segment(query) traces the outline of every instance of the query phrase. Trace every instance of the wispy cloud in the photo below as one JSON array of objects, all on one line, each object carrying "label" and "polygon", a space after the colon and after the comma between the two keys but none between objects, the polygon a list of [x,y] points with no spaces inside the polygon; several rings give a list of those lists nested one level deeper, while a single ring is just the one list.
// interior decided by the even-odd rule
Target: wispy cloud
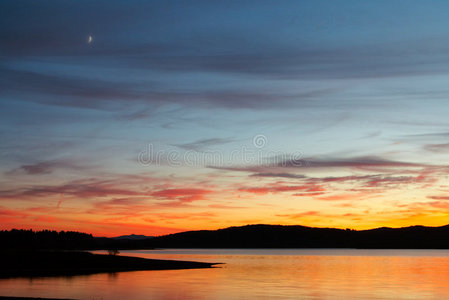
[{"label": "wispy cloud", "polygon": [[438,196],[428,196],[428,198],[436,200],[448,200],[449,202],[449,196],[447,195],[442,195]]},{"label": "wispy cloud", "polygon": [[26,185],[16,188],[0,190],[0,198],[5,199],[26,199],[45,198],[51,196],[58,196],[63,195],[69,197],[76,197],[80,199],[94,199],[98,197],[125,196],[149,196],[151,192],[146,189],[139,189],[134,186],[147,180],[151,177],[132,176],[122,175],[115,178],[109,179],[92,178],[73,180],[61,184],[49,185]]},{"label": "wispy cloud", "polygon": [[199,140],[189,143],[180,144],[176,144],[174,145],[182,149],[196,151],[201,151],[205,149],[208,149],[212,147],[221,145],[233,142],[234,140],[230,138],[210,138],[206,139],[203,139]]},{"label": "wispy cloud", "polygon": [[42,174],[51,173],[53,169],[52,166],[47,163],[36,163],[38,164],[30,165],[24,165],[19,168],[24,171],[28,174]]},{"label": "wispy cloud", "polygon": [[256,187],[245,187],[239,188],[239,192],[240,191],[257,194],[261,194],[274,193],[285,192],[300,191],[313,193],[316,192],[322,192],[326,190],[323,187],[315,185],[303,185],[295,186],[275,185],[268,185],[270,186]]},{"label": "wispy cloud", "polygon": [[250,176],[255,177],[273,177],[297,179],[303,179],[307,177],[305,175],[288,173],[255,173],[250,175]]},{"label": "wispy cloud", "polygon": [[397,161],[385,159],[380,157],[372,156],[360,156],[362,157],[344,158],[333,158],[329,159],[325,158],[319,159],[291,160],[282,161],[277,164],[278,167],[289,167],[312,168],[353,168],[360,169],[374,167],[420,167],[424,165],[416,163]]},{"label": "wispy cloud", "polygon": [[211,193],[211,190],[194,188],[172,188],[170,189],[165,189],[152,192],[151,195],[157,198],[169,200],[175,200],[181,203],[186,203],[199,200],[204,200],[206,195]]},{"label": "wispy cloud", "polygon": [[87,171],[88,167],[66,161],[58,161],[47,161],[21,165],[20,167],[13,169],[7,172],[8,176],[9,175],[24,173],[30,175],[36,175],[49,174],[58,169],[69,170]]},{"label": "wispy cloud", "polygon": [[447,153],[449,150],[449,143],[444,143],[442,144],[429,144],[424,146],[424,149],[431,152],[440,153]]},{"label": "wispy cloud", "polygon": [[[256,165],[242,166],[208,166],[212,168],[232,171],[249,172],[254,173],[254,176],[259,176],[256,174],[280,174],[285,176],[283,177],[293,176],[289,173],[285,173],[285,170],[300,170],[305,171],[313,169],[349,169],[370,170],[374,171],[378,169],[394,168],[398,169],[403,168],[420,168],[427,167],[430,165],[419,163],[409,162],[390,160],[374,156],[364,156],[360,157],[340,158],[321,158],[299,159],[288,159],[279,161],[279,159],[275,159],[273,163],[269,163]],[[300,175],[296,178],[299,178],[303,175]]]}]

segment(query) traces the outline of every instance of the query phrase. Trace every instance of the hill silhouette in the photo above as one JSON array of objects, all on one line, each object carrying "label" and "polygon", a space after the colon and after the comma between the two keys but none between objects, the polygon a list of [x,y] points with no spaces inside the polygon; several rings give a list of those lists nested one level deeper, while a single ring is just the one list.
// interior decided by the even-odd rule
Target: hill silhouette
[{"label": "hill silhouette", "polygon": [[0,249],[14,249],[19,250],[23,249],[30,250],[81,250],[126,249],[137,249],[143,247],[148,249],[148,246],[143,246],[142,241],[146,238],[132,238],[136,236],[132,236],[117,238],[102,238],[94,237],[90,234],[70,231],[59,231],[61,232],[46,230],[39,231],[27,230],[22,230],[13,229],[9,231],[4,230],[0,232]]},{"label": "hill silhouette", "polygon": [[207,230],[183,232],[154,238],[146,241],[147,246],[162,248],[287,248],[363,248],[432,249],[449,249],[449,225],[438,227],[415,226],[400,228],[390,228],[386,227],[368,230],[358,230],[327,228],[318,228],[299,226],[265,225],[259,224],[208,231]]},{"label": "hill silhouette", "polygon": [[358,230],[327,228],[318,228],[295,225],[272,225],[258,224],[214,230],[189,231],[157,237],[137,239],[96,238],[89,234],[74,232],[68,232],[20,230],[0,231],[0,249],[48,249],[71,250],[120,249],[186,248],[361,248],[384,249],[449,249],[449,225],[438,227],[415,226],[399,228],[391,228],[385,227],[368,230]]},{"label": "hill silhouette", "polygon": [[61,232],[46,230],[40,231],[11,229],[10,231],[0,231],[0,249],[26,249],[28,250],[39,249],[43,250],[48,249],[58,249],[71,250],[95,248],[97,241],[91,234],[69,231],[59,231]]}]

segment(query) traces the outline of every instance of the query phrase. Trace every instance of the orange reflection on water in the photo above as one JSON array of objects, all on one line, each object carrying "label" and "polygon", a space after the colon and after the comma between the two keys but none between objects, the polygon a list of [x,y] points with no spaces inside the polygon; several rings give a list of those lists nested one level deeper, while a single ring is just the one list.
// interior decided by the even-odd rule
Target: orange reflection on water
[{"label": "orange reflection on water", "polygon": [[232,250],[173,250],[163,251],[132,252],[127,254],[146,257],[218,262],[226,262],[221,268],[188,270],[126,272],[113,275],[103,274],[88,276],[74,277],[70,280],[58,278],[36,279],[30,282],[25,279],[0,280],[0,288],[6,296],[5,290],[11,291],[8,295],[75,298],[82,299],[232,299],[240,298],[251,299],[432,299],[449,299],[449,251],[425,250]]}]

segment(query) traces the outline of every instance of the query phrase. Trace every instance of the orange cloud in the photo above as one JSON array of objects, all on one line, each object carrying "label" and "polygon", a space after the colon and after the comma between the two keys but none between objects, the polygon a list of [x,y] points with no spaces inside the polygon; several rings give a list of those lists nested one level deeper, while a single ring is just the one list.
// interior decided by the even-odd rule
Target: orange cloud
[{"label": "orange cloud", "polygon": [[164,199],[177,200],[181,202],[190,202],[198,200],[203,200],[205,195],[210,193],[213,191],[203,189],[193,188],[174,188],[170,189],[166,189],[157,191],[151,193],[152,196]]},{"label": "orange cloud", "polygon": [[298,191],[311,192],[321,192],[326,190],[323,187],[314,185],[310,185],[290,186],[284,186],[278,185],[280,186],[276,186],[254,187],[243,187],[238,190],[242,191],[257,194],[277,193],[280,192]]}]

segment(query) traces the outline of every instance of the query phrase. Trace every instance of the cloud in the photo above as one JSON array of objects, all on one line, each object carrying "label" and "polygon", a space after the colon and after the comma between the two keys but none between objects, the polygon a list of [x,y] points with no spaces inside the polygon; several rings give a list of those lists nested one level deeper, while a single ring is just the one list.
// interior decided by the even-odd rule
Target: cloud
[{"label": "cloud", "polygon": [[[405,137],[407,138],[422,139],[426,139],[445,138],[449,137],[449,132],[433,132],[429,133],[413,134],[406,135]],[[431,123],[429,124],[434,126],[437,125],[437,124]],[[442,124],[438,124],[439,125],[444,125]]]},{"label": "cloud", "polygon": [[[16,70],[9,67],[0,66],[0,82],[1,94],[20,98],[35,102],[60,106],[68,106],[86,108],[105,109],[112,109],[110,103],[111,101],[120,103],[124,100],[136,100],[145,96],[132,90],[138,88],[138,84],[112,81],[106,81],[101,79],[85,78],[69,74],[57,74],[49,75],[42,72],[29,70]],[[95,99],[95,101],[90,100]]]},{"label": "cloud", "polygon": [[146,203],[144,198],[130,197],[124,197],[120,198],[114,198],[110,200],[103,201],[94,203],[94,206],[103,210],[130,208],[132,208],[131,210],[135,211],[136,212],[140,211],[143,208],[148,206],[144,204]]},{"label": "cloud", "polygon": [[24,165],[19,168],[24,171],[28,174],[34,175],[35,174],[46,174],[51,173],[53,169],[52,166],[47,163],[36,163],[38,164],[30,165]]},{"label": "cloud", "polygon": [[[188,89],[173,89],[167,90],[166,86],[171,79],[168,75],[155,79],[128,80],[118,76],[125,71],[120,71],[121,67],[117,65],[117,70],[109,76],[98,76],[97,73],[109,72],[104,66],[88,66],[97,70],[94,75],[84,76],[70,71],[74,66],[66,64],[66,71],[52,74],[45,69],[53,67],[51,63],[43,63],[39,69],[28,69],[23,66],[19,67],[0,65],[0,95],[11,97],[46,105],[95,109],[122,113],[121,117],[128,120],[137,120],[151,116],[155,117],[154,110],[162,106],[175,104],[183,106],[190,105],[203,108],[252,109],[260,110],[275,109],[294,106],[303,107],[307,104],[316,106],[317,102],[309,102],[313,99],[338,92],[335,88],[320,88],[304,92],[288,92],[274,89],[270,91],[259,91],[241,87],[223,87],[211,89],[200,86],[194,86]],[[142,75],[138,78],[153,78],[152,74],[141,71]],[[140,110],[123,113],[124,109],[129,110],[130,104]],[[225,142],[225,138],[217,142]]]},{"label": "cloud", "polygon": [[302,179],[307,178],[305,175],[288,173],[254,173],[256,174],[252,174],[249,176],[256,177],[276,177],[285,178],[298,179]]},{"label": "cloud", "polygon": [[363,187],[382,187],[394,185],[427,182],[428,180],[427,176],[422,175],[416,176],[397,176],[377,174],[375,175],[367,175],[332,177],[322,177],[308,178],[307,182],[312,182],[317,184],[332,183],[342,183],[349,182],[352,184],[357,184]]},{"label": "cloud", "polygon": [[24,186],[12,189],[0,190],[0,198],[5,199],[22,199],[45,198],[51,196],[70,196],[88,200],[94,198],[100,197],[121,196],[149,196],[150,191],[137,189],[133,186],[150,179],[150,177],[132,176],[123,175],[112,179],[104,179],[94,178],[74,180],[57,185],[38,185]]},{"label": "cloud", "polygon": [[[35,34],[35,43],[32,36],[27,40],[23,36],[19,43],[13,43],[22,37],[3,34],[4,39],[12,41],[4,51],[9,55],[74,56],[79,59],[90,60],[101,58],[115,65],[169,72],[196,72],[260,76],[270,78],[320,79],[347,78],[369,78],[407,76],[431,72],[442,73],[449,68],[445,65],[431,68],[432,64],[441,59],[446,57],[444,51],[448,49],[448,45],[440,45],[434,56],[420,56],[421,47],[416,40],[405,44],[379,44],[374,47],[349,47],[328,45],[324,48],[313,48],[293,43],[289,45],[271,45],[254,36],[244,38],[250,41],[237,44],[224,36],[220,39],[212,37],[218,33],[210,32],[202,38],[208,42],[199,47],[193,40],[178,40],[178,43],[163,41],[135,41],[129,42],[123,39],[117,44],[95,43],[95,47],[85,47],[81,41],[82,36],[74,37],[70,40],[58,34],[57,40],[48,41],[39,34]],[[413,45],[415,51],[409,51],[407,55],[397,56],[404,49]],[[254,49],[249,50],[250,44],[255,45]],[[407,63],[415,59],[415,64]],[[25,48],[23,42],[29,42]]]},{"label": "cloud", "polygon": [[429,144],[424,146],[424,149],[430,152],[441,153],[447,153],[449,150],[449,143],[444,143],[442,144]]},{"label": "cloud", "polygon": [[340,194],[325,196],[315,198],[316,200],[331,201],[336,201],[355,200],[362,200],[368,197],[367,193],[359,193],[355,194],[347,193],[343,193],[345,194]]},{"label": "cloud", "polygon": [[364,186],[369,187],[374,187],[390,185],[407,184],[419,182],[419,177],[411,176],[374,176],[370,179],[365,181]]},{"label": "cloud", "polygon": [[291,214],[277,214],[274,216],[279,217],[286,217],[292,219],[299,219],[304,217],[315,216],[319,216],[320,214],[320,212],[316,211],[306,211],[306,212]]},{"label": "cloud", "polygon": [[150,218],[143,218],[144,221],[151,223],[153,223],[157,221],[167,221],[171,222],[173,220],[209,220],[212,218],[218,216],[214,213],[205,211],[206,212],[197,212],[175,213],[153,213]]},{"label": "cloud", "polygon": [[437,200],[448,200],[449,202],[449,196],[443,195],[445,196],[429,196],[426,198]]},{"label": "cloud", "polygon": [[[445,209],[445,210],[449,209],[449,202],[445,201],[434,201],[430,202],[425,202],[421,204],[424,206],[429,206],[435,208],[441,209]],[[441,199],[444,200],[449,200],[449,199]]]},{"label": "cloud", "polygon": [[420,202],[406,203],[399,205],[399,207],[408,209],[405,211],[408,211],[412,213],[420,212],[425,213],[431,212],[435,212],[435,208],[439,210],[443,209],[443,214],[448,208],[449,210],[449,197],[445,196],[429,196],[426,198],[437,200],[437,201]]},{"label": "cloud", "polygon": [[[164,210],[168,208],[176,208],[190,206],[191,202],[205,199],[205,196],[213,191],[191,188],[173,188],[169,189],[160,189],[151,193],[149,197],[125,197],[102,201],[97,201],[93,204],[93,208],[88,210],[87,214],[104,215],[111,216],[106,219],[116,221],[133,220],[139,218],[148,222],[154,222],[158,219],[163,220],[167,219],[169,215],[172,216],[179,216],[175,219],[181,218],[188,219],[197,219],[201,217],[211,217],[215,214],[210,212],[198,214],[195,212],[175,213],[171,214],[159,211],[160,209]],[[209,205],[210,208],[227,208],[225,207],[217,207]],[[161,201],[153,201],[156,199]]]},{"label": "cloud", "polygon": [[21,166],[15,169],[6,172],[7,175],[12,175],[16,174],[23,173],[30,175],[36,175],[49,174],[53,172],[54,170],[58,169],[71,170],[75,170],[82,171],[87,169],[87,167],[78,165],[70,162],[64,161],[59,161],[53,160],[55,161],[47,161],[30,164],[21,165]]},{"label": "cloud", "polygon": [[311,197],[320,196],[326,194],[326,192],[312,192],[308,193],[294,193],[293,196],[300,197]]},{"label": "cloud", "polygon": [[[146,175],[109,174],[103,176],[106,178],[94,178],[75,180],[53,185],[22,185],[16,188],[0,190],[0,200],[9,201],[13,200],[36,201],[48,201],[47,206],[40,206],[38,211],[65,214],[68,207],[73,207],[74,203],[84,202],[76,213],[114,216],[118,218],[134,218],[141,217],[151,211],[173,207],[184,206],[194,201],[205,200],[207,195],[213,193],[213,190],[204,188],[206,184],[198,183],[203,188],[188,187],[190,188],[178,188],[173,179],[154,178]],[[69,203],[63,207],[62,203]]]},{"label": "cloud", "polygon": [[416,163],[399,161],[384,159],[380,157],[372,156],[360,156],[362,157],[342,158],[321,158],[299,159],[273,159],[273,162],[264,164],[244,166],[207,166],[211,168],[231,171],[244,172],[253,172],[255,177],[258,174],[281,174],[286,175],[283,177],[290,177],[289,173],[285,173],[285,170],[294,169],[300,169],[304,172],[308,170],[319,169],[325,170],[334,169],[352,169],[370,171],[393,169],[406,169],[432,167],[431,165]]},{"label": "cloud", "polygon": [[32,220],[35,222],[39,222],[50,223],[57,223],[61,221],[60,219],[50,216],[38,216]]},{"label": "cloud", "polygon": [[230,205],[222,204],[212,204],[208,205],[209,208],[218,209],[244,209],[249,207],[241,206]]},{"label": "cloud", "polygon": [[[329,198],[321,197],[331,191],[343,189],[347,190],[350,185],[353,192],[383,192],[393,189],[413,186],[417,188],[426,188],[434,184],[437,180],[438,175],[447,173],[447,167],[412,162],[389,160],[372,156],[364,157],[323,159],[309,159],[297,161],[288,160],[271,164],[243,166],[239,167],[210,167],[230,171],[252,173],[249,177],[283,178],[286,182],[276,182],[262,186],[239,188],[240,191],[257,194],[277,193],[298,190],[293,196],[304,197],[313,197],[318,200],[341,200],[357,198],[363,198],[361,194],[355,196],[342,193],[342,196],[330,195]],[[357,175],[337,176],[314,177],[293,173],[299,170],[315,175],[319,171],[325,174],[331,171],[358,173]]]},{"label": "cloud", "polygon": [[323,187],[315,185],[305,185],[295,186],[269,185],[271,186],[257,187],[245,187],[239,188],[239,191],[247,192],[249,193],[260,194],[275,193],[284,192],[299,191],[315,193],[313,192],[322,192],[326,190]]},{"label": "cloud", "polygon": [[8,209],[3,207],[0,207],[0,216],[17,217],[25,217],[29,216],[29,214],[23,211],[15,210]]},{"label": "cloud", "polygon": [[208,148],[218,145],[220,145],[230,143],[234,141],[233,139],[227,138],[211,138],[207,139],[203,139],[195,141],[190,143],[181,144],[177,144],[173,145],[176,146],[182,149],[196,151],[201,151]]},{"label": "cloud", "polygon": [[[283,178],[291,180],[273,182],[263,186],[243,187],[239,188],[240,191],[261,195],[271,193],[277,193],[299,191],[291,196],[304,197],[312,197],[317,200],[333,201],[334,200],[356,200],[366,198],[367,193],[379,193],[398,188],[413,186],[417,188],[425,188],[430,186],[436,182],[438,173],[443,173],[447,172],[444,168],[432,166],[428,167],[414,167],[422,165],[419,164],[378,160],[368,160],[368,162],[357,160],[343,161],[338,159],[338,163],[320,164],[320,168],[328,164],[330,168],[345,169],[350,166],[349,171],[353,168],[358,171],[371,172],[372,170],[365,167],[373,165],[378,166],[388,166],[388,168],[375,169],[376,171],[383,170],[385,174],[352,175],[348,176],[322,177],[310,177],[302,175],[296,176],[290,176],[296,174],[286,173],[255,173],[249,176],[259,176],[259,174],[267,174],[269,178]],[[255,170],[260,171],[260,168],[268,168],[259,166],[251,166],[247,168],[230,169],[241,171],[250,172]],[[344,193],[335,195],[323,196],[333,191],[343,190],[348,191],[348,186],[351,186],[350,190],[358,193]],[[273,167],[277,171],[279,168],[277,165]],[[395,166],[393,169],[389,166]],[[411,169],[407,166],[413,166]]]},{"label": "cloud", "polygon": [[360,156],[362,157],[344,158],[334,158],[328,159],[324,158],[320,159],[292,160],[288,160],[282,161],[277,164],[278,167],[289,167],[314,168],[356,168],[360,169],[372,167],[419,167],[424,166],[421,164],[389,160],[382,158],[374,156]]},{"label": "cloud", "polygon": [[175,200],[181,203],[186,203],[199,200],[204,200],[206,195],[212,192],[211,190],[202,189],[194,188],[172,188],[170,189],[165,189],[156,191],[151,193],[151,195],[157,198],[169,200]]}]

